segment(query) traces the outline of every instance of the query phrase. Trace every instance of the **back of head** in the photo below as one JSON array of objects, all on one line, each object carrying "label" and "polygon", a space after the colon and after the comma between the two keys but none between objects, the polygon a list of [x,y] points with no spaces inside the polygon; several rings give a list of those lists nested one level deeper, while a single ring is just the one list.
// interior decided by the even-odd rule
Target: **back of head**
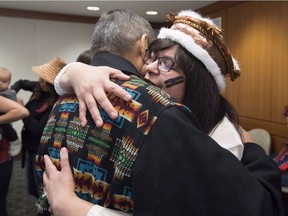
[{"label": "back of head", "polygon": [[76,62],[79,62],[90,65],[91,61],[91,54],[90,50],[86,50],[81,53],[79,55],[76,60]]},{"label": "back of head", "polygon": [[102,15],[96,24],[95,29],[93,35],[91,51],[92,51],[92,56],[99,52],[108,52],[119,55],[124,55],[131,52],[136,42],[145,34],[147,35],[150,42],[154,39],[154,32],[151,26],[147,20],[142,17],[131,10],[127,9],[118,9],[102,14]]}]

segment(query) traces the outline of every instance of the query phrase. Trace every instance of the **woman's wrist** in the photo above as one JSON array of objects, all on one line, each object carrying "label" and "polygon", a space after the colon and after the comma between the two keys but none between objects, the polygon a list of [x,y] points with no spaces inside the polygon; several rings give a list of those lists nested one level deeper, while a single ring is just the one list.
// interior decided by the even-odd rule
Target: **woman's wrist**
[{"label": "woman's wrist", "polygon": [[[60,96],[68,93],[72,93],[73,91],[73,89],[69,81],[62,79],[68,76],[67,74],[68,68],[72,65],[76,63],[77,62],[73,62],[68,64],[64,67],[63,67],[56,77],[54,81],[54,85],[55,91],[56,91],[59,96],[60,94]],[[64,82],[65,84],[64,86],[63,84]],[[62,82],[62,86],[61,85]]]},{"label": "woman's wrist", "polygon": [[91,207],[87,215],[85,216],[132,216],[132,213],[126,213],[118,210],[110,209],[99,205],[95,205]]},{"label": "woman's wrist", "polygon": [[55,203],[52,209],[53,211],[53,215],[56,216],[66,215],[73,216],[84,216],[88,215],[88,213],[93,206],[94,204],[91,203],[87,201],[81,199],[75,194],[71,195],[65,196],[65,198],[60,201],[62,202]]}]

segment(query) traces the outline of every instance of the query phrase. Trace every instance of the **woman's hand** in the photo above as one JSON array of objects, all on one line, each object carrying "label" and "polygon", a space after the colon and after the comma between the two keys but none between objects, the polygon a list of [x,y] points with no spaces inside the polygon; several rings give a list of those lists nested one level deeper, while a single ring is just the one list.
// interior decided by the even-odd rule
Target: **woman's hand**
[{"label": "woman's hand", "polygon": [[65,148],[60,149],[61,169],[59,172],[56,167],[52,162],[49,156],[45,155],[44,159],[46,170],[43,175],[44,191],[46,194],[48,201],[50,205],[49,211],[53,213],[54,216],[66,215],[73,216],[82,216],[86,216],[93,204],[81,199],[74,193],[75,185],[69,162],[68,157],[68,150]]},{"label": "woman's hand", "polygon": [[96,101],[97,101],[102,108],[106,111],[109,116],[113,119],[117,118],[118,114],[110,102],[106,95],[106,91],[112,93],[127,101],[133,100],[132,99],[131,95],[122,88],[110,80],[110,78],[113,78],[121,80],[128,80],[131,78],[129,76],[124,74],[119,70],[105,66],[99,67],[92,66],[78,62],[75,62],[70,64],[67,68],[65,73],[60,77],[59,83],[62,89],[71,92],[73,88],[79,100],[79,116],[81,121],[81,125],[84,126],[87,124],[86,114],[87,108],[88,108],[95,123],[98,128],[103,125],[103,121],[100,115],[98,107]]},{"label": "woman's hand", "polygon": [[44,155],[44,159],[46,170],[43,175],[44,191],[44,193],[46,193],[47,198],[50,205],[50,211],[53,212],[57,213],[57,209],[60,208],[56,205],[63,205],[63,201],[69,197],[71,197],[76,196],[74,190],[75,186],[74,185],[74,181],[70,167],[68,159],[68,152],[66,148],[62,148],[60,152],[61,160],[61,171],[58,171],[56,167],[52,162],[48,155]]},{"label": "woman's hand", "polygon": [[241,136],[243,140],[243,143],[250,143],[254,142],[254,141],[250,134],[245,130],[241,127],[240,126],[240,131],[242,136]]}]

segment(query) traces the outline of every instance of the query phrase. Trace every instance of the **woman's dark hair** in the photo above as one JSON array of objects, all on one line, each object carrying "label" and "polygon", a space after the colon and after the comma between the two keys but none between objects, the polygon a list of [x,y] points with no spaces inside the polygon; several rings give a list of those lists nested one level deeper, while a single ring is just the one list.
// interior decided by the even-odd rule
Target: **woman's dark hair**
[{"label": "woman's dark hair", "polygon": [[81,53],[79,55],[76,60],[76,62],[79,62],[84,63],[89,65],[91,64],[91,60],[92,58],[90,50],[86,50]]},{"label": "woman's dark hair", "polygon": [[225,116],[234,124],[235,128],[239,131],[239,122],[237,113],[233,106],[221,95],[219,93],[217,85],[214,79],[201,61],[200,61],[194,56],[179,44],[171,40],[167,39],[157,39],[149,45],[149,49],[157,53],[162,50],[176,46],[177,50],[175,54],[175,61],[179,69],[185,74],[186,78],[185,92],[184,97],[182,103],[188,107],[194,114],[198,119],[202,130],[207,133],[210,133],[214,127],[216,127]]},{"label": "woman's dark hair", "polygon": [[47,84],[49,87],[49,92],[45,92],[41,89],[40,84],[40,82],[38,82],[38,83],[33,92],[34,92],[33,95],[32,100],[35,99],[39,98],[44,97],[46,96],[48,105],[51,106],[53,106],[56,101],[57,100],[59,96],[56,92],[54,87],[55,86],[47,82]]}]

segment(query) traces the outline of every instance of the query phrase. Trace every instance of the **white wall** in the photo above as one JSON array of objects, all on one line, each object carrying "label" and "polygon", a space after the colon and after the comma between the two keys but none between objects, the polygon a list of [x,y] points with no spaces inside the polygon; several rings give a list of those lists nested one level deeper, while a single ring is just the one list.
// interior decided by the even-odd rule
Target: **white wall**
[{"label": "white wall", "polygon": [[[8,68],[12,73],[12,83],[20,79],[38,80],[39,77],[31,70],[31,66],[45,64],[55,57],[59,57],[68,63],[76,60],[77,56],[83,51],[90,48],[92,35],[94,28],[94,24],[87,24],[66,22],[50,21],[27,19],[0,17],[0,66]],[[21,90],[18,94],[19,97],[24,99],[24,104],[30,98],[31,93]],[[22,121],[14,122],[13,124],[19,135],[22,127]]]}]

